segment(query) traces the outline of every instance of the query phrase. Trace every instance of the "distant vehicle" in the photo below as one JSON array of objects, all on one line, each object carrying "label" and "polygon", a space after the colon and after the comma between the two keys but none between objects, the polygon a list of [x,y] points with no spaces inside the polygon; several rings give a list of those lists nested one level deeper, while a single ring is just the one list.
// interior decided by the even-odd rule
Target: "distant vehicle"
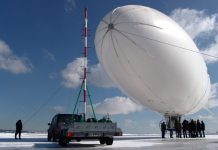
[{"label": "distant vehicle", "polygon": [[48,141],[54,140],[52,141],[56,142],[58,139],[59,145],[64,146],[66,146],[71,140],[75,140],[79,142],[83,139],[95,139],[99,140],[100,144],[112,145],[113,143],[113,136],[118,136],[118,134],[120,135],[121,130],[117,129],[117,124],[112,122],[108,116],[108,118],[104,117],[98,121],[94,118],[89,118],[86,120],[84,120],[82,115],[72,114],[56,114],[53,118],[51,123],[47,124],[49,125],[48,134]]},{"label": "distant vehicle", "polygon": [[123,136],[123,132],[122,132],[121,128],[117,128],[114,136]]}]

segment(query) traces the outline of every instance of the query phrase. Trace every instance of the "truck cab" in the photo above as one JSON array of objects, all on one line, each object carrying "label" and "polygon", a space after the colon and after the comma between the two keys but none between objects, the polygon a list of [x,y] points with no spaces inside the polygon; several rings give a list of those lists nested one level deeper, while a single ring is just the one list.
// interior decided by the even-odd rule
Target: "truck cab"
[{"label": "truck cab", "polygon": [[66,124],[72,121],[73,119],[73,115],[71,114],[56,114],[52,119],[51,123],[48,123],[49,127],[47,131],[48,133],[47,140],[49,141],[53,140],[52,141],[56,142],[56,141],[59,137],[60,132],[61,128],[62,125],[65,124]]}]

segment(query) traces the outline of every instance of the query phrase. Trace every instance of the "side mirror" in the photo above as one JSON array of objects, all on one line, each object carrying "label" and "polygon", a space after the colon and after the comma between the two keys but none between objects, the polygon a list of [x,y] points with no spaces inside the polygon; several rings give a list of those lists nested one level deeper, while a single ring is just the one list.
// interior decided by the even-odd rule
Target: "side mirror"
[{"label": "side mirror", "polygon": [[48,123],[49,127],[51,124],[52,123]]}]

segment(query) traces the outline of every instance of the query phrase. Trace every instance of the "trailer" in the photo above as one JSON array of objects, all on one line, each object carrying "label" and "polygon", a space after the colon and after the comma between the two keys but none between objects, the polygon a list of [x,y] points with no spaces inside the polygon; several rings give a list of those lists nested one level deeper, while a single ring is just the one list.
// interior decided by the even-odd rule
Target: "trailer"
[{"label": "trailer", "polygon": [[94,139],[99,140],[100,144],[112,145],[113,143],[113,137],[116,133],[117,124],[116,123],[108,122],[100,123],[102,122],[75,122],[65,125],[64,124],[61,128],[59,136],[59,142],[58,140],[59,145],[64,146],[66,146],[71,140],[75,140],[79,142],[84,139]]},{"label": "trailer", "polygon": [[75,140],[78,142],[85,139],[94,139],[99,140],[100,144],[112,145],[113,143],[113,136],[117,136],[117,131],[119,131],[117,127],[117,123],[113,123],[110,119],[109,117],[104,117],[98,121],[94,118],[89,118],[85,121],[82,115],[72,114],[56,114],[48,125],[49,125],[48,134],[48,141],[54,140],[52,141],[54,142],[58,141],[59,145],[63,146],[67,146],[67,145],[71,140]]}]

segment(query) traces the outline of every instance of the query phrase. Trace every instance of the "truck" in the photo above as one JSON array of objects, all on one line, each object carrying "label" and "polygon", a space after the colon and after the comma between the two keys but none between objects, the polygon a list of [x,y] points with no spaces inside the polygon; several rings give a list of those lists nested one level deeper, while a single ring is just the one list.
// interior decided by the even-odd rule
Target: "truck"
[{"label": "truck", "polygon": [[71,140],[75,140],[78,142],[85,139],[94,139],[99,140],[100,144],[112,145],[113,143],[113,136],[117,136],[117,123],[112,122],[109,117],[103,117],[102,119],[98,120],[94,118],[89,118],[85,120],[83,119],[83,115],[73,114],[56,114],[48,125],[49,125],[48,134],[48,141],[49,141],[53,140],[54,142],[58,141],[59,145],[63,146],[67,146],[67,145]]}]

